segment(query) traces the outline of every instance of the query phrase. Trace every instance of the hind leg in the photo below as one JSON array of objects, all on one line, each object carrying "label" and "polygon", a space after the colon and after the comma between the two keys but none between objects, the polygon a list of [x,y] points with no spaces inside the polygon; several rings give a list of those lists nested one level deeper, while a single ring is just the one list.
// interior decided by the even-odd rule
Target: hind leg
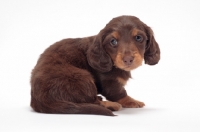
[{"label": "hind leg", "polygon": [[105,108],[109,109],[113,111],[117,111],[121,109],[122,108],[121,104],[117,103],[118,102],[104,101],[100,101],[100,105],[105,107]]},{"label": "hind leg", "polygon": [[76,103],[94,103],[96,102],[97,90],[96,86],[95,86],[93,78],[91,74],[87,71],[86,70],[80,69],[73,67],[73,70],[71,67],[71,70],[64,76],[60,77],[60,78],[55,80],[56,85],[57,85],[55,90],[55,88],[51,88],[50,91],[58,92],[56,96],[59,96],[61,100],[63,100]]},{"label": "hind leg", "polygon": [[53,106],[50,105],[52,105],[59,102],[63,102],[84,103],[97,103],[97,90],[92,76],[88,71],[81,69],[75,67],[70,65],[64,65],[66,66],[59,67],[55,67],[52,70],[52,66],[47,67],[43,70],[39,70],[35,69],[32,74],[31,81],[31,98],[32,96],[31,106],[36,107],[38,107],[36,105],[40,104],[37,109],[42,109],[43,106],[48,107],[48,108]]},{"label": "hind leg", "polygon": [[140,108],[146,105],[142,102],[134,99],[129,96],[127,96],[117,101],[119,103],[125,108]]}]

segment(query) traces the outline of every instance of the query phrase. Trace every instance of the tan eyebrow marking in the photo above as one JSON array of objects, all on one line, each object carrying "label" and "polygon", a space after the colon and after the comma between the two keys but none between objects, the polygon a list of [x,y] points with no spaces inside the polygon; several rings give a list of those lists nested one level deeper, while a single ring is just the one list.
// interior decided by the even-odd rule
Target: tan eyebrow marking
[{"label": "tan eyebrow marking", "polygon": [[115,38],[118,39],[120,38],[118,32],[115,31],[110,34]]},{"label": "tan eyebrow marking", "polygon": [[133,29],[132,34],[132,36],[136,36],[138,34],[138,30],[137,29]]}]

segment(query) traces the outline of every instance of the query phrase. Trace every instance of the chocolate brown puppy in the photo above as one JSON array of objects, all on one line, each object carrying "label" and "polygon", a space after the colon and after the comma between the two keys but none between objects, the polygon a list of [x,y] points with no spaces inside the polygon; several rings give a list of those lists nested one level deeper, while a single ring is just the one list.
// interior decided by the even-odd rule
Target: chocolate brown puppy
[{"label": "chocolate brown puppy", "polygon": [[[143,107],[144,103],[136,100],[127,95],[124,85],[131,76],[130,71],[142,65],[143,59],[146,64],[153,65],[157,64],[160,59],[160,49],[154,37],[153,32],[150,27],[145,24],[136,17],[132,16],[118,16],[120,17],[113,18],[97,35],[89,37],[72,39],[65,39],[55,43],[45,50],[38,60],[36,65],[32,71],[31,80],[31,106],[35,111],[43,113],[77,114],[92,114],[113,116],[112,111],[118,111],[121,107],[130,108],[136,108]],[[108,101],[102,101],[102,99],[97,96],[99,94],[103,95]]]}]

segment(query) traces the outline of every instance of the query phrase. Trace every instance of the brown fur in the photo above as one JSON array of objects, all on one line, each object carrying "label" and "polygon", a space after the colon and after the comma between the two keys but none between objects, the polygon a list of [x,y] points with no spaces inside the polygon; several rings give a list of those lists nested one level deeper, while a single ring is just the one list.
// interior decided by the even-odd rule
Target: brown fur
[{"label": "brown fur", "polygon": [[117,103],[118,102],[104,101],[100,101],[100,105],[101,105],[113,111],[117,111],[121,109],[122,108],[121,104]]},{"label": "brown fur", "polygon": [[140,108],[146,105],[142,102],[138,101],[134,99],[129,96],[127,96],[117,101],[119,103],[125,108]]},{"label": "brown fur", "polygon": [[119,77],[117,79],[119,83],[123,85],[124,87],[126,84],[127,82],[128,81],[123,78]]},{"label": "brown fur", "polygon": [[[158,45],[154,38],[152,29],[142,22],[137,18],[133,16],[121,16],[113,19],[95,36],[83,38],[67,39],[62,40],[52,45],[44,51],[41,55],[37,63],[32,72],[31,79],[31,106],[35,111],[45,113],[81,114],[92,114],[113,116],[112,110],[118,110],[122,107],[140,107],[144,106],[144,103],[135,100],[128,96],[124,88],[127,81],[131,76],[130,71],[141,65],[144,58],[145,63],[151,65],[158,63],[160,56],[160,50]],[[136,41],[136,35],[142,36],[142,41],[140,42]],[[108,101],[103,101],[97,94],[105,96]],[[117,42],[116,46],[111,43],[114,38]]]}]

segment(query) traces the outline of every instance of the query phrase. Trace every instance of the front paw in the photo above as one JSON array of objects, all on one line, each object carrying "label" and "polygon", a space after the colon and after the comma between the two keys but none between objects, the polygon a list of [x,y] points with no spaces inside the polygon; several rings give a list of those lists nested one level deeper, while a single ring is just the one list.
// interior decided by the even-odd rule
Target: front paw
[{"label": "front paw", "polygon": [[134,99],[129,96],[127,96],[117,101],[119,103],[123,106],[121,107],[128,108],[140,108],[146,105],[144,103]]}]

